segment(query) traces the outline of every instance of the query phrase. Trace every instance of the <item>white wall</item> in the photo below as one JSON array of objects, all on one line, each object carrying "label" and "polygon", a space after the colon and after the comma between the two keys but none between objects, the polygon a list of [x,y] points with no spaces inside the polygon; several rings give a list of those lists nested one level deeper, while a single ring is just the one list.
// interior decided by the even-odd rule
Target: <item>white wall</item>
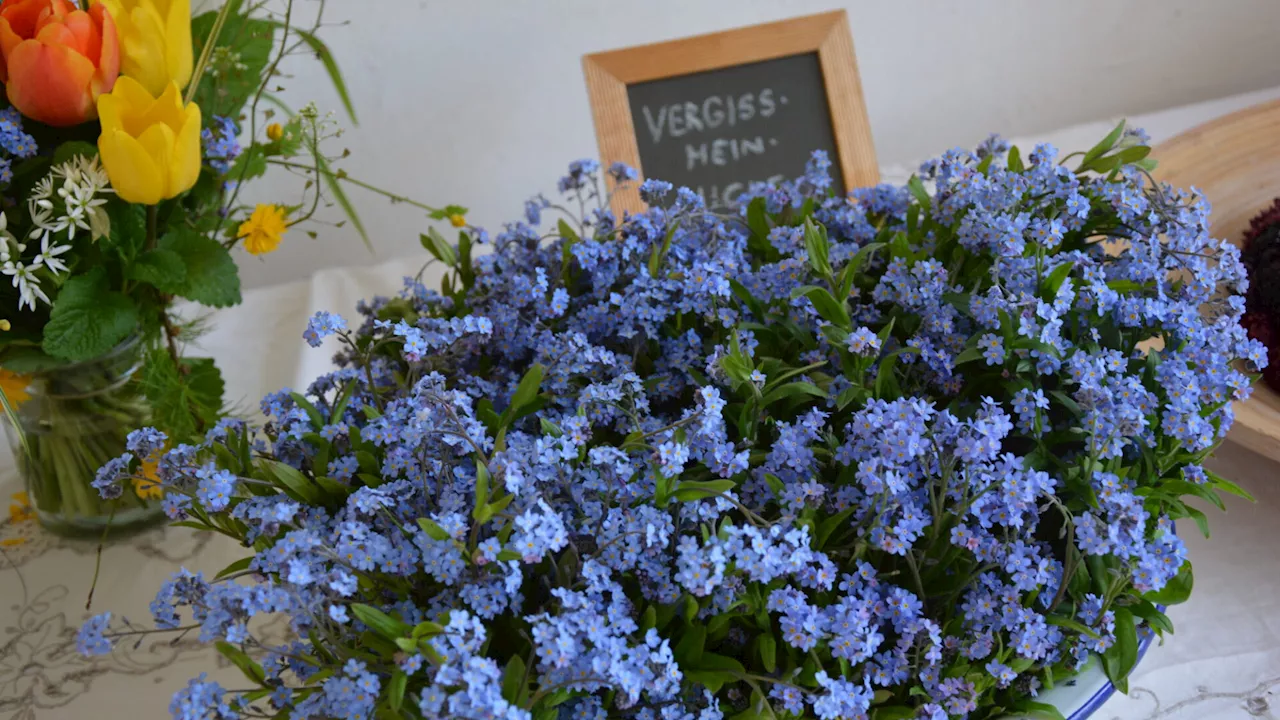
[{"label": "white wall", "polygon": [[[785,0],[329,0],[331,16],[351,24],[327,28],[324,34],[344,69],[361,122],[341,139],[353,154],[344,167],[354,176],[434,204],[457,203],[471,207],[468,220],[492,228],[519,216],[524,198],[540,190],[549,194],[568,160],[596,155],[596,144],[580,63],[583,54],[844,7],[848,11],[875,140],[882,164],[913,162],[955,145],[973,145],[991,131],[1021,136],[1103,117],[1141,112],[1280,85],[1280,3],[1275,0],[1066,0],[875,1]],[[376,256],[367,252],[352,231],[320,226],[318,241],[297,233],[265,260],[241,257],[246,285],[257,286],[302,278],[319,269],[423,257],[417,238],[426,222],[420,213],[351,189],[376,246]],[[315,98],[323,108],[339,107],[318,64],[298,59],[284,95],[295,106]]]}]

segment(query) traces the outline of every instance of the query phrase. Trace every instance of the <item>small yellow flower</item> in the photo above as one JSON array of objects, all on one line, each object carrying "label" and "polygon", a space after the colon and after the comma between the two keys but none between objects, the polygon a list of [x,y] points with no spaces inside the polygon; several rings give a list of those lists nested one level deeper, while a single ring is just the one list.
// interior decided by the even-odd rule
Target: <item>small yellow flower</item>
[{"label": "small yellow flower", "polygon": [[20,375],[0,368],[0,390],[4,395],[10,406],[16,408],[30,398],[27,388],[30,383],[30,376]]},{"label": "small yellow flower", "polygon": [[449,217],[450,224],[456,228],[463,228],[466,224],[466,218],[461,214],[454,214]]},{"label": "small yellow flower", "polygon": [[269,140],[277,143],[283,136],[283,126],[279,123],[270,123],[266,129],[266,134]]},{"label": "small yellow flower", "polygon": [[7,319],[0,319],[0,331],[9,331],[11,328],[10,320],[9,322]]},{"label": "small yellow flower", "polygon": [[33,507],[30,503],[28,494],[25,492],[18,492],[11,496],[13,501],[9,507],[9,513],[10,521],[14,523],[21,522],[34,519],[35,515]]},{"label": "small yellow flower", "polygon": [[168,450],[167,442],[162,448],[143,460],[140,467],[142,478],[133,478],[133,489],[137,496],[143,499],[161,499],[164,495],[164,490],[158,478],[158,465],[160,457]]},{"label": "small yellow flower", "polygon": [[258,204],[249,219],[239,226],[238,237],[244,240],[245,249],[251,254],[260,255],[272,252],[278,247],[287,229],[285,211],[276,205]]}]

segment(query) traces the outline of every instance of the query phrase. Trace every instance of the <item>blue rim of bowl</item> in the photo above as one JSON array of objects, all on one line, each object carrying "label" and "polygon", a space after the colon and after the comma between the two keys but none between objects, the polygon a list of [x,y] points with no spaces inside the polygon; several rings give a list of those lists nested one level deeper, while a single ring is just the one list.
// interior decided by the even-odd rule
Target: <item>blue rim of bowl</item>
[{"label": "blue rim of bowl", "polygon": [[[1113,683],[1109,680],[1093,694],[1084,705],[1074,711],[1066,720],[1083,720],[1096,712],[1114,693],[1116,689]],[[1134,668],[1138,666],[1149,648],[1155,636],[1155,632],[1149,628],[1140,628],[1143,637],[1140,642]],[[1162,606],[1156,606],[1160,612],[1164,612],[1166,608]]]}]

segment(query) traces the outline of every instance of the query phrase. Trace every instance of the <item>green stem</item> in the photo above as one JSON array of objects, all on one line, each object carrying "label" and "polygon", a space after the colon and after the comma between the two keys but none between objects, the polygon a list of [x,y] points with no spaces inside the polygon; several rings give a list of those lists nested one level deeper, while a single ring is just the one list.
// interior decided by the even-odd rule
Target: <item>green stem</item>
[{"label": "green stem", "polygon": [[[319,170],[319,172],[331,177],[386,197],[394,202],[407,204],[431,212],[440,212],[439,208],[433,207],[412,199],[381,188],[352,177],[343,172],[334,172],[326,170]],[[317,168],[306,165],[284,160],[270,159],[267,163],[290,168],[316,172]]]},{"label": "green stem", "polygon": [[225,2],[215,19],[200,56],[197,61],[184,97],[184,104],[190,103],[194,97],[207,66],[209,59],[222,31],[230,12],[237,3]]}]

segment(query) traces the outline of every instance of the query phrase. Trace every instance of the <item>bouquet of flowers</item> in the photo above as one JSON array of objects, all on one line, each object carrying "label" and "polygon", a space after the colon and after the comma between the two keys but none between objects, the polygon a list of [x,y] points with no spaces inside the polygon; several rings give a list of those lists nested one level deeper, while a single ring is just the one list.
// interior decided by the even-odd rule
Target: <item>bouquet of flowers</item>
[{"label": "bouquet of flowers", "polygon": [[[181,524],[234,537],[250,552],[214,577],[182,571],[163,586],[152,605],[154,631],[99,615],[80,630],[82,652],[110,652],[113,641],[158,632],[193,633],[220,650],[248,679],[232,691],[201,675],[172,698],[173,717],[447,718],[701,720],[724,718],[994,718],[1014,710],[1056,715],[1035,693],[1067,678],[1094,656],[1120,688],[1137,660],[1140,633],[1173,631],[1161,607],[1188,598],[1193,574],[1173,521],[1206,517],[1183,499],[1244,492],[1201,465],[1232,425],[1231,401],[1249,395],[1251,379],[1236,363],[1265,361],[1239,323],[1244,276],[1236,248],[1207,236],[1207,205],[1196,195],[1150,182],[1143,135],[1118,128],[1095,148],[1060,160],[1043,144],[1025,156],[997,140],[929,162],[906,187],[881,186],[831,198],[827,158],[816,154],[806,175],[784,187],[754,187],[737,217],[714,216],[695,192],[650,179],[640,186],[650,210],[618,219],[608,211],[591,161],[574,162],[559,189],[599,208],[537,229],[558,206],[539,196],[498,236],[468,227],[453,244],[432,232],[426,244],[449,271],[441,293],[410,279],[399,296],[363,303],[361,323],[318,312],[303,333],[309,345],[339,344],[338,368],[300,393],[285,390],[263,398],[264,426],[224,419],[200,443],[177,445],[158,461],[166,511]],[[108,497],[128,485],[166,437],[149,429],[130,435],[130,453],[104,466],[95,485]],[[255,633],[255,618],[286,613],[295,638],[275,644]],[[636,173],[617,165],[607,170],[623,182]]]},{"label": "bouquet of flowers", "polygon": [[[221,415],[223,382],[211,359],[183,357],[179,347],[193,338],[198,324],[174,311],[177,298],[218,309],[240,302],[240,283],[232,251],[238,246],[258,256],[275,250],[287,228],[310,219],[327,196],[350,210],[322,145],[337,133],[334,123],[311,107],[279,115],[265,103],[281,104],[267,89],[283,58],[306,51],[321,57],[350,113],[345,86],[326,46],[316,35],[324,7],[310,27],[291,21],[292,2],[280,16],[237,0],[192,19],[189,0],[95,0],[84,8],[67,0],[4,0],[0,5],[0,78],[9,101],[0,113],[0,272],[8,282],[0,284],[0,398],[20,437],[15,444],[43,519],[59,515],[93,518],[143,504],[155,485],[142,483],[107,509],[87,487],[97,467],[123,452],[126,432],[152,421],[176,440],[201,436]],[[307,175],[307,185],[293,202],[252,207],[239,199],[246,182],[262,176],[271,164]]]}]

